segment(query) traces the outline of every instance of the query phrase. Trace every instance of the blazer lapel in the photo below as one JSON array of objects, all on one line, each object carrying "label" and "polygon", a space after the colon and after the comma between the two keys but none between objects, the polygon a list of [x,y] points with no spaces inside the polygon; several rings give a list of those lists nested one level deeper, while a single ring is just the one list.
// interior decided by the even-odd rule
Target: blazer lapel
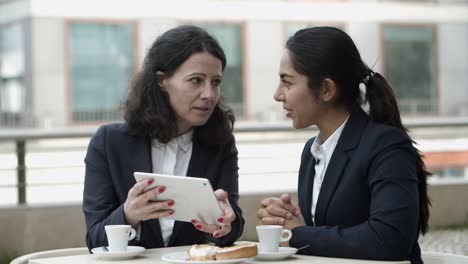
[{"label": "blazer lapel", "polygon": [[205,148],[199,144],[198,145],[195,139],[193,142],[193,146],[192,153],[187,172],[187,176],[192,177],[196,177],[205,178],[208,176],[206,175],[205,175],[208,162],[211,158],[212,154]]},{"label": "blazer lapel", "polygon": [[342,172],[344,168],[348,162],[348,158],[346,154],[343,150],[335,149],[335,150],[331,158],[331,162],[329,164],[322,184],[317,202],[315,213],[315,221],[316,225],[322,225],[324,222],[329,203],[336,188],[343,174]]},{"label": "blazer lapel", "polygon": [[135,139],[128,148],[132,150],[127,152],[129,153],[128,157],[132,162],[132,166],[130,167],[132,176],[135,171],[144,172],[152,172],[151,146],[150,140],[145,137],[136,137]]},{"label": "blazer lapel", "polygon": [[315,160],[311,154],[305,167],[305,171],[303,173],[304,177],[302,178],[304,182],[299,182],[299,189],[303,189],[298,193],[305,193],[301,200],[306,206],[300,206],[307,225],[314,225],[312,217],[310,208],[312,207],[312,201],[313,185],[315,173]]},{"label": "blazer lapel", "polygon": [[[131,150],[128,158],[132,160],[131,174],[133,179],[132,186],[137,182],[133,178],[133,172],[137,171],[142,172],[148,172],[152,174],[153,170],[151,152],[151,142],[149,138],[145,137],[136,137],[134,142],[129,147]],[[153,245],[156,247],[164,247],[164,244],[162,236],[160,227],[159,220],[155,219],[153,219],[142,222],[142,230],[140,239],[146,241],[146,245]],[[149,228],[153,233],[147,233]]]},{"label": "blazer lapel", "polygon": [[316,225],[324,225],[326,218],[327,210],[333,195],[341,179],[345,173],[344,170],[351,157],[347,153],[358,145],[361,135],[361,133],[365,126],[367,121],[367,117],[361,108],[352,112],[344,129],[343,130],[339,140],[330,160],[330,163],[328,164],[318,199],[315,214],[315,221]]}]

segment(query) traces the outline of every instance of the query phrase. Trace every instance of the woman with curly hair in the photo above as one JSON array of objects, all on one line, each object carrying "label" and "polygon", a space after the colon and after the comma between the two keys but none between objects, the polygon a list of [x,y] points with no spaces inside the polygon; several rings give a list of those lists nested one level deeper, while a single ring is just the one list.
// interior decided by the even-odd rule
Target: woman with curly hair
[{"label": "woman with curly hair", "polygon": [[[90,142],[85,160],[86,165],[83,210],[86,218],[87,230],[86,242],[89,248],[107,245],[104,225],[128,224],[137,229],[137,238],[129,244],[152,248],[197,244],[210,241],[220,245],[232,244],[242,234],[244,221],[238,203],[238,155],[232,131],[234,122],[232,111],[222,105],[220,90],[223,72],[226,65],[225,55],[217,41],[204,30],[195,26],[180,26],[164,33],[153,43],[146,56],[141,70],[133,81],[128,98],[124,104],[124,123],[105,125],[100,127]],[[163,218],[172,214],[174,201],[152,201],[155,195],[164,192],[165,187],[161,186],[145,192],[145,187],[152,184],[152,180],[136,182],[132,174],[136,171],[205,178],[209,179],[223,212],[217,219],[222,225],[210,225],[195,219],[191,222],[181,222]]]}]

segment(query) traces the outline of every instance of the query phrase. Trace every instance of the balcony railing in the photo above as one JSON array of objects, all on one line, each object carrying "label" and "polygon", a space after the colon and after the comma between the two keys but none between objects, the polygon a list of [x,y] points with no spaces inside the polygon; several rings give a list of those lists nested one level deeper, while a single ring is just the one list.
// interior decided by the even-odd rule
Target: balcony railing
[{"label": "balcony railing", "polygon": [[[72,118],[73,122],[80,123],[98,122],[119,121],[123,120],[122,112],[117,109],[103,109],[99,110],[88,110],[72,111]],[[9,128],[13,128],[26,127],[24,124],[24,113],[20,113],[0,112],[0,127]],[[235,116],[242,116],[244,111],[243,110],[243,103],[230,103],[229,105],[233,111]]]},{"label": "balcony railing", "polygon": [[[28,182],[36,187],[45,184],[34,179],[27,181],[27,174],[32,172],[36,175],[58,176],[59,177],[70,176],[67,170],[83,170],[83,155],[87,143],[97,128],[72,128],[59,130],[31,129],[0,129],[0,153],[9,158],[9,167],[0,166],[0,170],[3,174],[16,175],[16,182],[8,181],[7,186],[0,184],[0,188],[16,186],[17,191],[17,203],[22,204],[27,203],[26,191]],[[289,181],[295,184],[294,177],[298,174],[290,169],[298,167],[299,158],[293,155],[299,155],[305,139],[311,137],[317,132],[316,128],[311,128],[304,130],[296,130],[291,127],[290,122],[273,124],[255,123],[241,123],[236,124],[235,132],[237,141],[242,164],[240,173],[247,179],[257,181],[253,176],[272,178],[288,175]],[[462,133],[463,137],[468,138],[468,118],[450,118],[440,119],[429,118],[414,120],[404,120],[405,124],[412,132],[422,128],[426,137],[428,132],[433,136],[448,138],[453,138],[453,133]],[[61,151],[72,153],[73,161],[65,160],[61,155]],[[73,178],[75,184],[81,184],[81,174]],[[31,163],[33,155],[40,160]],[[277,161],[272,162],[270,158],[272,154]],[[57,184],[55,180],[46,184],[51,185]],[[72,145],[77,141],[73,139],[80,141],[80,145]],[[276,154],[278,146],[282,150]],[[276,149],[270,145],[276,144]],[[36,153],[39,147],[41,153]],[[285,163],[292,164],[291,166],[284,165]],[[292,141],[293,145],[286,145]],[[61,141],[60,145],[54,142]],[[257,144],[255,148],[250,147]],[[13,160],[16,155],[16,162]]]},{"label": "balcony railing", "polygon": [[24,125],[23,119],[24,119],[22,113],[14,112],[1,112],[0,110],[0,128],[5,127],[23,127]]},{"label": "balcony railing", "polygon": [[431,100],[406,99],[398,99],[398,104],[400,111],[403,115],[412,115],[410,116],[419,115],[432,115],[437,114],[437,107],[435,103]]},{"label": "balcony railing", "polygon": [[122,120],[122,115],[120,111],[116,110],[100,110],[98,111],[94,110],[92,111],[73,111],[72,116],[72,120],[75,122],[87,122],[102,121],[104,122],[109,121]]}]

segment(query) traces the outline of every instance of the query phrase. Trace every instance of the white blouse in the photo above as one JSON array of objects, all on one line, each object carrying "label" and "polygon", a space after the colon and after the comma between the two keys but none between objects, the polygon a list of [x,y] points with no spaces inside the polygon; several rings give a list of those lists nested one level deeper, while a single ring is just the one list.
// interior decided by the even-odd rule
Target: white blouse
[{"label": "white blouse", "polygon": [[[165,144],[155,139],[152,142],[151,154],[152,156],[153,173],[155,173],[182,176],[186,176],[192,152],[193,140],[192,142],[193,132],[192,130],[176,138]],[[165,246],[167,246],[173,231],[174,221],[173,219],[159,218],[159,221],[162,235]]]}]

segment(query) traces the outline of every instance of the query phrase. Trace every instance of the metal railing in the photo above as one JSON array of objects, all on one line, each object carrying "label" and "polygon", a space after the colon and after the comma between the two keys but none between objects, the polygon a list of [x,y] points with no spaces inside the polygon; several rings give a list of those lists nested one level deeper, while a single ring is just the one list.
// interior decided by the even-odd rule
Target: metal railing
[{"label": "metal railing", "polygon": [[400,110],[402,114],[411,115],[426,115],[435,114],[437,110],[436,105],[433,101],[434,100],[414,99],[398,99],[398,105]]},{"label": "metal railing", "polygon": [[92,121],[102,122],[113,121],[122,120],[122,113],[120,110],[116,109],[117,110],[101,110],[79,111],[73,111],[72,114],[72,118],[74,122],[94,122]]},{"label": "metal railing", "polygon": [[[25,204],[27,200],[26,195],[26,180],[27,176],[26,154],[28,141],[48,139],[60,139],[83,138],[89,138],[93,136],[97,127],[89,128],[91,127],[80,128],[55,129],[0,129],[0,143],[5,142],[15,142],[15,147],[17,162],[16,172],[17,182],[18,204]],[[462,127],[468,130],[468,117],[464,118],[420,118],[416,120],[404,120],[405,125],[409,130],[417,128],[438,128],[453,127],[457,130]],[[236,124],[235,130],[236,136],[243,133],[274,132],[293,132],[298,130],[292,129],[290,122],[274,123],[267,124],[263,123],[244,122]],[[315,127],[304,130],[307,131],[316,131]]]},{"label": "metal railing", "polygon": [[17,127],[24,126],[25,113],[11,112],[4,112],[0,111],[0,127]]}]

